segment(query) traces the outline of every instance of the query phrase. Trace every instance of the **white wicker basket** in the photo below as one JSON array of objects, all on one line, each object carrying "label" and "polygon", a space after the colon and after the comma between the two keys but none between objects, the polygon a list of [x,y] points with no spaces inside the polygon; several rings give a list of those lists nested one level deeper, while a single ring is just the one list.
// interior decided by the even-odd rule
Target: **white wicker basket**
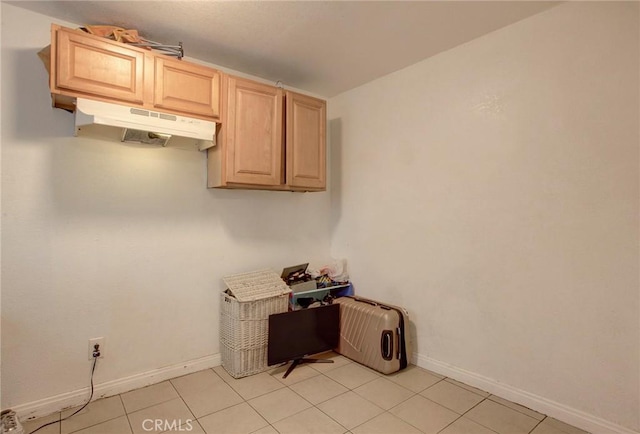
[{"label": "white wicker basket", "polygon": [[223,366],[230,375],[235,378],[239,378],[259,373],[265,371],[267,367],[267,346],[257,347],[258,348],[240,350],[231,348],[221,342],[221,354],[223,362]]},{"label": "white wicker basket", "polygon": [[266,345],[268,336],[268,316],[275,313],[287,312],[288,306],[289,294],[284,294],[249,302],[240,302],[228,293],[222,292],[220,303],[220,337],[230,348],[239,349],[247,349]]},{"label": "white wicker basket", "polygon": [[220,308],[220,333],[222,364],[229,374],[235,378],[243,377],[265,371],[267,366],[268,320],[269,315],[287,311],[289,295],[291,291],[276,273],[270,270],[260,270],[260,271],[222,278],[230,288],[221,293]]}]

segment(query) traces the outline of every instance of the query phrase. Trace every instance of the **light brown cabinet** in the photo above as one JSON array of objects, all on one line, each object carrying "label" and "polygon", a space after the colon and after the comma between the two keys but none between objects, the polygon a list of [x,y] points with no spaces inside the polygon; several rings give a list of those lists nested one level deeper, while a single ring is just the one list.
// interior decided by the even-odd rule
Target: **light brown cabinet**
[{"label": "light brown cabinet", "polygon": [[220,113],[220,100],[219,96],[220,74],[217,70],[159,54],[143,49],[56,25],[52,25],[52,37],[50,67],[50,88],[55,106],[73,110],[73,98],[82,97],[112,102],[121,102],[127,105],[218,121]]},{"label": "light brown cabinet", "polygon": [[318,99],[288,91],[285,93],[286,107],[286,180],[288,185],[298,188],[320,189],[324,191],[326,183],[326,102]]},{"label": "light brown cabinet", "polygon": [[81,97],[111,102],[118,102],[131,106],[218,121],[217,145],[207,151],[208,163],[208,187],[302,191],[322,191],[326,189],[326,101],[250,80],[223,74],[214,69],[177,59],[53,24],[50,65],[50,85],[54,106],[75,111],[75,98]]},{"label": "light brown cabinet", "polygon": [[288,91],[272,86],[237,77],[223,75],[221,93],[222,104],[221,123],[216,147],[208,150],[208,187],[305,191],[321,191],[326,189],[326,147],[325,143],[326,101]]},{"label": "light brown cabinet", "polygon": [[71,31],[64,29],[55,32],[56,48],[52,59],[54,63],[52,88],[64,92],[95,95],[102,97],[116,99],[137,104],[142,104],[144,99],[144,52],[128,47],[123,44],[117,44],[103,38],[90,38],[77,31]]},{"label": "light brown cabinet", "polygon": [[266,85],[229,76],[226,84],[227,96],[227,114],[221,137],[224,141],[225,151],[226,181],[230,183],[275,186],[283,184],[282,158],[283,154],[282,117],[282,90]]},{"label": "light brown cabinet", "polygon": [[219,101],[220,73],[214,69],[178,60],[155,56],[155,73],[153,105],[158,109],[182,112],[183,113],[198,114],[209,117],[219,118]]}]

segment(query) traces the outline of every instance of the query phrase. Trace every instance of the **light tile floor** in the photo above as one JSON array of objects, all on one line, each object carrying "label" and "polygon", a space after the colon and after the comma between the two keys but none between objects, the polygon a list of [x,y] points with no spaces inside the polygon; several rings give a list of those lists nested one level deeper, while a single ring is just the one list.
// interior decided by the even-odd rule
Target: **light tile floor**
[{"label": "light tile floor", "polygon": [[[72,418],[41,429],[37,434],[134,434],[167,432],[202,434],[240,434],[247,433],[388,434],[414,433],[473,434],[585,434],[582,430],[480,390],[415,366],[391,375],[382,375],[334,353],[325,353],[324,357],[334,360],[333,364],[311,364],[298,366],[287,379],[282,379],[286,366],[241,379],[234,379],[220,366],[184,376],[112,397],[97,400]],[[72,413],[74,408],[39,419],[23,422],[27,434],[44,423],[62,418]]]}]

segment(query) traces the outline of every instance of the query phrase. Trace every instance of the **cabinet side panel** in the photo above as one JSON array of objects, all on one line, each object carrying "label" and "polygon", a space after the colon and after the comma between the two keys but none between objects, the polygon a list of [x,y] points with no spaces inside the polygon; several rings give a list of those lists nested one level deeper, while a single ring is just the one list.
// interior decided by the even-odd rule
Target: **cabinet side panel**
[{"label": "cabinet side panel", "polygon": [[227,140],[227,131],[229,127],[230,121],[228,106],[229,99],[228,88],[229,79],[227,75],[221,74],[220,81],[220,116],[221,122],[217,124],[216,135],[216,146],[207,150],[207,188],[227,187],[227,170],[225,157],[228,151]]}]

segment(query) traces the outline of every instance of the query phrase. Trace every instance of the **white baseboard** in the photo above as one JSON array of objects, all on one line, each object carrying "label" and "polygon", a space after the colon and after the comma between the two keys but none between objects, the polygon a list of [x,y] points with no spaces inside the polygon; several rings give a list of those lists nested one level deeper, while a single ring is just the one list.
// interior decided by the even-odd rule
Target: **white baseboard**
[{"label": "white baseboard", "polygon": [[630,429],[548,399],[499,382],[495,380],[419,354],[412,360],[417,366],[427,369],[439,374],[478,388],[531,409],[592,433],[603,434],[639,434],[639,432]]},{"label": "white baseboard", "polygon": [[[217,354],[137,374],[124,378],[108,381],[94,386],[94,399],[112,396],[157,383],[173,378],[206,369],[221,365],[221,354]],[[12,408],[17,414],[20,420],[26,420],[44,416],[69,408],[84,404],[89,394],[89,387],[69,392],[47,398],[16,406]]]},{"label": "white baseboard", "polygon": [[[473,372],[418,354],[412,361],[418,366],[478,388],[590,432],[600,434],[640,434],[635,431],[537,395],[513,387]],[[94,399],[116,395],[191,373],[221,365],[220,353],[209,356],[99,384],[94,387]],[[83,404],[87,398],[88,388],[84,388],[13,407],[20,419],[25,420],[45,416],[52,413]]]}]

